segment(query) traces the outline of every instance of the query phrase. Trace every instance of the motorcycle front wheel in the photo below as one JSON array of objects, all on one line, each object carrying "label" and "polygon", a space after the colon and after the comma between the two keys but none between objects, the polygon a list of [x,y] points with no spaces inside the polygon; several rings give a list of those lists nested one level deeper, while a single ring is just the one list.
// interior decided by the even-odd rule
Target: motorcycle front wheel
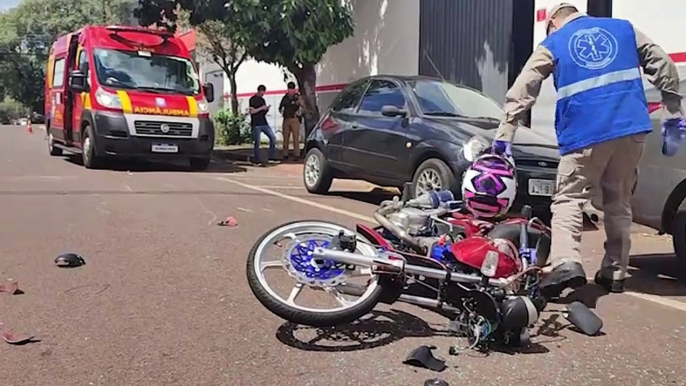
[{"label": "motorcycle front wheel", "polygon": [[[313,259],[311,254],[316,247],[328,247],[332,240],[342,231],[349,235],[356,235],[357,240],[355,253],[370,256],[376,256],[376,250],[370,242],[353,231],[334,223],[315,220],[288,222],[271,229],[258,239],[249,253],[247,265],[247,277],[250,288],[260,303],[272,313],[290,322],[316,327],[336,326],[350,323],[370,312],[379,302],[384,290],[379,281],[379,276],[372,274],[370,267],[351,267],[331,261]],[[337,305],[330,308],[317,308],[297,304],[296,300],[304,290],[314,290],[324,294]],[[285,270],[288,274],[287,282],[295,281],[287,297],[279,295],[274,284],[270,285],[265,273]],[[283,249],[277,259],[268,257],[268,249],[273,245]],[[360,286],[350,282],[357,278],[366,279],[366,285]],[[354,294],[358,298],[352,301],[343,295]]]}]

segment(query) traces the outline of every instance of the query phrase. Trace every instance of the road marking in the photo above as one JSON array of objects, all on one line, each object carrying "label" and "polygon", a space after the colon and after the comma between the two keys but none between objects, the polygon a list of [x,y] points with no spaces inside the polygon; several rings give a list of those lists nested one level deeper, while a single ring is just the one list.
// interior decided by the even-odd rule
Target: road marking
[{"label": "road marking", "polygon": [[248,184],[224,177],[215,177],[216,179],[234,184],[244,188],[256,191],[288,200],[299,203],[346,216],[370,223],[377,223],[373,218],[349,211],[318,203],[272,190],[261,187]]},{"label": "road marking", "polygon": [[[234,184],[250,190],[256,191],[284,199],[346,216],[371,223],[376,225],[376,221],[371,217],[366,216],[353,212],[337,208],[327,205],[296,197],[262,187],[248,184],[224,177],[214,177],[216,179]],[[624,294],[668,307],[678,310],[686,312],[686,303],[667,298],[659,297],[661,296],[625,291]],[[589,278],[588,281],[592,282],[593,278]]]}]

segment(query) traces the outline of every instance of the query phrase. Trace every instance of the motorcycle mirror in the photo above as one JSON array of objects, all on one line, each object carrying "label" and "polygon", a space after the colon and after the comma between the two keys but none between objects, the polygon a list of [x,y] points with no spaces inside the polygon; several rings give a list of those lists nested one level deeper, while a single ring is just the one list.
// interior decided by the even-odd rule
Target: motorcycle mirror
[{"label": "motorcycle mirror", "polygon": [[561,313],[565,318],[582,332],[589,336],[595,336],[599,333],[603,326],[602,320],[589,308],[584,304],[578,301],[575,301],[567,306],[565,310]]},{"label": "motorcycle mirror", "polygon": [[497,270],[498,264],[499,256],[498,252],[494,251],[487,252],[481,267],[481,273],[486,277],[491,277],[495,276]]}]

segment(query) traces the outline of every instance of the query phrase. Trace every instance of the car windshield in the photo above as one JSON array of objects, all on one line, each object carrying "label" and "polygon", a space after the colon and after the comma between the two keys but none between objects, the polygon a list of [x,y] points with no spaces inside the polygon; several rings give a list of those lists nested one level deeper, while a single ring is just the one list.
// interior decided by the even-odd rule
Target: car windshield
[{"label": "car windshield", "polygon": [[434,80],[418,80],[409,82],[423,114],[428,115],[465,117],[498,120],[502,119],[504,114],[503,109],[493,100],[471,89],[464,87],[460,87],[450,83]]},{"label": "car windshield", "polygon": [[135,89],[163,93],[180,93],[190,95],[198,94],[200,89],[198,76],[191,62],[184,58],[144,52],[97,49],[94,53],[94,57],[97,76],[100,84],[114,88]]}]

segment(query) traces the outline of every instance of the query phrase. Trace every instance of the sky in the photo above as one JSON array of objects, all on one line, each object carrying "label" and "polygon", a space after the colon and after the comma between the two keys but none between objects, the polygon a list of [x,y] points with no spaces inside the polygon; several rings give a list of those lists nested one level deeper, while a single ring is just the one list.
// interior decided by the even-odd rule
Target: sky
[{"label": "sky", "polygon": [[0,0],[0,11],[6,10],[17,6],[21,1],[22,0]]}]

